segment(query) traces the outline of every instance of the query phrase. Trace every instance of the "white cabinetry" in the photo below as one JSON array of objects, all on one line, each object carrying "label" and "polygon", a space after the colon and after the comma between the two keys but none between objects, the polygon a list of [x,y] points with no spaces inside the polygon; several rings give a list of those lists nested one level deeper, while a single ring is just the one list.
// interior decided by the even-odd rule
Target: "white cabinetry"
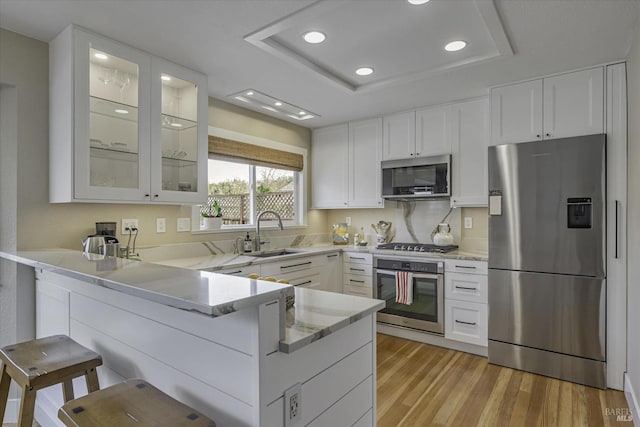
[{"label": "white cabinetry", "polygon": [[451,115],[453,111],[448,105],[423,109],[416,111],[416,124],[415,157],[422,157],[448,154],[452,152],[452,138]]},{"label": "white cabinetry", "polygon": [[491,92],[491,113],[492,145],[530,141],[538,139],[559,138],[600,133],[604,132],[604,76],[602,66],[591,69],[558,75],[536,80],[493,88]]},{"label": "white cabinetry", "polygon": [[352,252],[343,252],[343,293],[351,295],[361,296],[373,298],[373,279],[372,254],[368,253]]},{"label": "white cabinetry", "polygon": [[266,263],[260,265],[260,275],[264,277],[273,277],[278,280],[286,280],[292,285],[306,287],[314,289],[342,293],[341,281],[340,256],[339,252],[330,254],[311,255],[307,257],[298,257],[284,261],[278,261]]},{"label": "white cabinetry", "polygon": [[147,53],[70,25],[50,43],[50,202],[139,202],[178,203],[201,202],[206,199],[207,119],[207,78],[203,75],[153,56]]},{"label": "white cabinetry", "polygon": [[325,284],[325,290],[338,293],[343,293],[342,284],[342,259],[341,252],[326,254],[325,256],[327,260]]},{"label": "white cabinetry", "polygon": [[383,202],[381,196],[381,167],[380,169],[382,119],[376,118],[313,130],[312,157],[312,206],[319,209],[350,208],[364,208],[383,207]]},{"label": "white cabinetry", "polygon": [[488,338],[488,318],[487,295],[488,286],[487,279],[487,263],[482,261],[452,260],[445,260],[445,338],[478,345],[486,347]]},{"label": "white cabinetry", "polygon": [[475,206],[487,206],[488,182],[487,157],[487,149],[489,141],[489,102],[486,97],[474,100],[452,104],[448,108],[451,125],[452,177],[452,195],[450,201],[452,207]]},{"label": "white cabinetry", "polygon": [[415,142],[415,137],[416,115],[414,111],[398,113],[383,117],[383,147],[382,160],[406,159],[415,156],[416,151]]}]

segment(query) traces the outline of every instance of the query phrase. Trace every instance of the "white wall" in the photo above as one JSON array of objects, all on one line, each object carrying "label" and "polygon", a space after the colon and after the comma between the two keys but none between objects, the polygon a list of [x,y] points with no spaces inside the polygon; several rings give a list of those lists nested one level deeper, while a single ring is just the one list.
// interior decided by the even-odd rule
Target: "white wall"
[{"label": "white wall", "polygon": [[[640,262],[640,200],[640,123],[638,119],[640,115],[640,24],[636,24],[636,30],[630,53],[627,59],[628,99],[628,240],[628,275],[628,317],[627,332],[628,336],[627,355],[628,375],[636,395],[636,399],[640,399]],[[639,414],[635,413],[634,420],[637,424]]]}]

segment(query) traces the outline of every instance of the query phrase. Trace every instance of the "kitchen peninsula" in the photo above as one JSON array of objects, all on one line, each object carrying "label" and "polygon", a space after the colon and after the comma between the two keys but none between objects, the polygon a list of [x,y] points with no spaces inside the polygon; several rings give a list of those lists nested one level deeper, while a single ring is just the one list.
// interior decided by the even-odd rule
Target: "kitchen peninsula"
[{"label": "kitchen peninsula", "polygon": [[[382,301],[307,289],[263,281],[64,250],[0,253],[2,257],[34,268],[36,293],[36,333],[38,337],[63,333],[101,354],[105,365],[99,369],[100,386],[105,387],[128,378],[143,378],[179,400],[211,417],[220,426],[285,426],[285,396],[297,393],[299,425],[375,425],[375,312],[384,306]],[[56,424],[57,409],[63,402],[59,386],[39,391],[36,416]],[[293,308],[285,309],[287,297],[296,298]],[[81,391],[84,385],[78,381],[74,386]]]}]

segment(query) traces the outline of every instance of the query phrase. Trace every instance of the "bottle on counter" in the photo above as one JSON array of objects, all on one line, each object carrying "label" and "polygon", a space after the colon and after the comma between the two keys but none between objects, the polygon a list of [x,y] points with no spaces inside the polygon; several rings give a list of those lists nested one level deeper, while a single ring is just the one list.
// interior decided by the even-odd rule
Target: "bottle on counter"
[{"label": "bottle on counter", "polygon": [[244,242],[244,253],[248,253],[252,252],[252,248],[253,244],[252,240],[250,237],[249,233],[247,232]]},{"label": "bottle on counter", "polygon": [[360,236],[358,232],[355,232],[354,234],[353,243],[355,247],[359,246],[360,240]]}]

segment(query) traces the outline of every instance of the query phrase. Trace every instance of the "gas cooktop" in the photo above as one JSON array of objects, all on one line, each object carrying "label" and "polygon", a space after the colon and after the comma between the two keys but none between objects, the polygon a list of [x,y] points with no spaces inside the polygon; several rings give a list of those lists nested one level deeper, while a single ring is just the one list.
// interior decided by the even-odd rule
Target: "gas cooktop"
[{"label": "gas cooktop", "polygon": [[398,251],[412,252],[443,253],[447,253],[458,249],[458,245],[439,246],[431,244],[407,243],[393,242],[395,243],[389,243],[378,245],[376,249],[384,249]]}]

